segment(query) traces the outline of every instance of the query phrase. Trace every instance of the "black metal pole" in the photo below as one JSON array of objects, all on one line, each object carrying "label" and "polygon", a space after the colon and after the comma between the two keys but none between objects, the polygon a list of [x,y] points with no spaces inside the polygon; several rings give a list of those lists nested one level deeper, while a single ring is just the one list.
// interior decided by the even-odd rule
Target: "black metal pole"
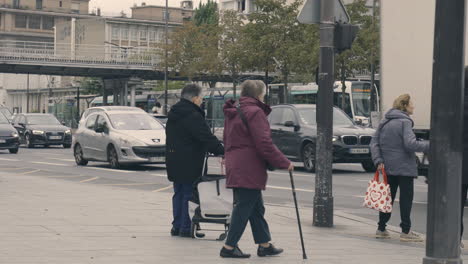
[{"label": "black metal pole", "polygon": [[292,173],[291,171],[289,172],[291,184],[293,197],[295,205],[296,213],[298,224],[302,249],[303,254],[303,258],[304,260],[307,259],[304,242],[302,229],[300,217],[297,200],[296,195],[295,186]]},{"label": "black metal pole", "polygon": [[26,113],[29,113],[29,91],[30,81],[29,74],[27,74],[27,93],[26,95],[27,99],[26,97],[27,100]]},{"label": "black metal pole", "polygon": [[77,120],[76,118],[77,122],[78,123],[80,119],[80,85],[78,85],[77,88]]},{"label": "black metal pole", "polygon": [[334,1],[325,0],[321,0],[320,44],[320,62],[319,85],[317,104],[317,131],[316,162],[316,183],[314,201],[314,206],[313,225],[321,227],[333,227],[333,207],[332,184],[332,164],[333,150],[332,146],[333,126],[333,94],[334,72],[334,30],[335,26]]},{"label": "black metal pole", "polygon": [[[374,44],[371,48],[371,98],[370,111],[376,111],[375,105],[378,104],[376,96],[376,93],[374,92],[375,80],[375,48]],[[378,0],[373,0],[372,19],[372,28],[375,29],[376,1]]]},{"label": "black metal pole", "polygon": [[164,88],[165,92],[164,99],[164,108],[163,110],[165,115],[169,114],[168,113],[168,63],[168,21],[169,17],[168,6],[168,0],[166,0],[165,5],[165,47],[164,51],[165,55],[165,64],[164,83]]},{"label": "black metal pole", "polygon": [[436,0],[434,47],[432,90],[431,142],[430,158],[431,162],[429,174],[426,255],[423,261],[424,264],[457,264],[462,263],[460,256],[461,186],[463,141],[462,134],[463,126],[464,71],[465,0]]}]

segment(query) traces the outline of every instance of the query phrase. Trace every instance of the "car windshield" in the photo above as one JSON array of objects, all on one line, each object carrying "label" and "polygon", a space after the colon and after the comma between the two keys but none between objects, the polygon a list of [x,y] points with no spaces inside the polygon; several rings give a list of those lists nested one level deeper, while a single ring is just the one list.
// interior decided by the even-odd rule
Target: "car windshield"
[{"label": "car windshield", "polygon": [[[353,125],[353,123],[351,119],[342,111],[336,108],[333,108],[333,125],[336,126],[346,126]],[[306,124],[311,125],[315,125],[317,124],[316,119],[316,109],[312,108],[305,108],[303,109],[299,109],[299,115],[302,121]]]},{"label": "car windshield", "polygon": [[30,115],[32,116],[27,116],[27,123],[30,125],[61,125],[61,124],[54,116],[50,115]]},{"label": "car windshield", "polygon": [[1,115],[2,113],[6,118],[10,119],[12,118],[12,114],[9,110],[5,108],[1,108],[0,111]]},{"label": "car windshield", "polygon": [[137,113],[131,112],[133,113],[108,114],[113,127],[118,130],[159,130],[165,128],[161,124],[152,117],[145,113]]},{"label": "car windshield", "polygon": [[6,124],[10,123],[6,116],[4,116],[4,115],[0,113],[0,124]]}]

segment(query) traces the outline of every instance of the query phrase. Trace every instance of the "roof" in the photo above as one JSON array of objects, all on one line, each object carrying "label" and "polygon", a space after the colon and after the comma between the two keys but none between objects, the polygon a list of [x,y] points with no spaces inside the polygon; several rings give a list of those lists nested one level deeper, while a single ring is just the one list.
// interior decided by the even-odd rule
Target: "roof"
[{"label": "roof", "polygon": [[87,109],[88,110],[96,109],[100,109],[107,112],[110,111],[114,112],[115,111],[125,112],[132,111],[140,112],[144,112],[145,111],[141,109],[136,107],[124,106],[100,106],[96,107],[92,107]]}]

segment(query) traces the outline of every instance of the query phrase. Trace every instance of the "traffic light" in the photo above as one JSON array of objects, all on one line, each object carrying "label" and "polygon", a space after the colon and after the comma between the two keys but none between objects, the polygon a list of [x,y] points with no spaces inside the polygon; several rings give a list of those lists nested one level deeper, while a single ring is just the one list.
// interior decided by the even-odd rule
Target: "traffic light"
[{"label": "traffic light", "polygon": [[349,24],[345,24],[337,23],[335,27],[335,33],[334,38],[335,49],[337,53],[340,53],[352,47],[352,44],[356,37],[359,30],[359,27],[355,25]]}]

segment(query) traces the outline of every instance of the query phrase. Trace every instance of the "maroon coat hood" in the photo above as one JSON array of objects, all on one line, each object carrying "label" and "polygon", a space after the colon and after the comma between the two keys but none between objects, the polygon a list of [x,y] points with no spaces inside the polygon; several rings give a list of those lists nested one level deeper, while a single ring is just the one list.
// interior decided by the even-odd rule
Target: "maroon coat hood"
[{"label": "maroon coat hood", "polygon": [[232,100],[227,101],[224,107],[225,121],[224,136],[226,167],[226,175],[227,177],[226,186],[230,188],[265,189],[267,180],[267,163],[276,168],[283,169],[287,169],[291,163],[278,149],[272,142],[270,128],[269,124],[267,120],[267,116],[271,111],[270,107],[256,99],[248,97],[241,97],[239,101],[241,106],[241,109],[248,123],[248,129],[244,124],[238,114],[236,107],[237,103]]}]

